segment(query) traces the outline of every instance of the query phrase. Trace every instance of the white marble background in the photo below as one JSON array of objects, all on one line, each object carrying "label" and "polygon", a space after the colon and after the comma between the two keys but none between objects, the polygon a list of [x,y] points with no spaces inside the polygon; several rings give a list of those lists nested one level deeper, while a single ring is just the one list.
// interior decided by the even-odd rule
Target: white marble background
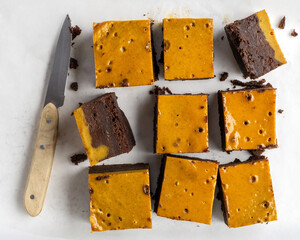
[{"label": "white marble background", "polygon": [[[255,0],[241,1],[236,0],[228,1],[216,0],[204,1],[196,0],[174,1],[134,0],[130,1],[112,0],[92,1],[58,0],[44,1],[0,0],[0,74],[1,78],[0,97],[1,108],[0,127],[0,239],[146,239],[221,239],[299,239],[300,233],[300,185],[299,108],[300,104],[299,91],[300,84],[299,51],[300,35],[294,38],[289,35],[293,27],[300,32],[299,1]],[[209,17],[214,19],[215,78],[210,80],[165,82],[161,75],[156,85],[169,87],[174,93],[197,93],[202,92],[209,93],[209,110],[210,152],[190,155],[217,160],[222,163],[232,161],[237,157],[244,161],[250,155],[246,152],[235,152],[229,155],[220,150],[220,135],[218,121],[216,91],[230,87],[229,81],[219,82],[219,74],[224,71],[229,72],[229,79],[242,79],[242,75],[233,57],[226,38],[222,42],[220,37],[225,35],[223,28],[226,23],[245,17],[264,8],[268,13],[277,38],[288,62],[289,63],[264,76],[277,90],[277,108],[285,109],[283,114],[277,114],[278,149],[266,151],[265,155],[269,157],[279,220],[268,224],[258,224],[237,229],[230,229],[224,224],[219,201],[215,201],[211,225],[172,220],[160,217],[153,213],[153,230],[136,230],[114,231],[90,234],[89,213],[89,196],[87,186],[87,173],[88,161],[76,166],[70,162],[70,155],[84,151],[74,118],[69,115],[77,106],[78,102],[85,102],[108,91],[115,91],[119,98],[119,104],[130,121],[137,143],[132,152],[105,161],[106,164],[121,163],[150,162],[151,168],[151,184],[155,190],[160,160],[160,156],[152,154],[152,142],[153,96],[148,94],[152,86],[147,86],[99,90],[94,88],[92,33],[92,23],[113,19],[117,20],[154,18],[158,24],[163,17],[171,16],[188,17]],[[73,25],[78,24],[82,29],[82,34],[75,39],[76,43],[70,55],[79,60],[78,70],[70,70],[67,85],[65,103],[59,110],[60,114],[59,134],[52,173],[43,210],[38,217],[32,218],[26,212],[23,206],[23,193],[32,155],[33,145],[51,67],[55,47],[60,28],[67,13],[71,16]],[[155,34],[155,46],[159,51],[161,42],[161,34],[157,27]],[[283,31],[277,28],[278,22],[285,14],[287,18],[286,27]],[[79,81],[79,92],[70,91],[69,86],[72,81]]]}]

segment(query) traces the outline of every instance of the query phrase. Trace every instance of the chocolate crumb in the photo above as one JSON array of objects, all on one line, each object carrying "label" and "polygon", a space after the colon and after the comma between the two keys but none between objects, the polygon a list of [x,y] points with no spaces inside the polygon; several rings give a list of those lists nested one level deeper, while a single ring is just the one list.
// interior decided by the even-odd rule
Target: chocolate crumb
[{"label": "chocolate crumb", "polygon": [[231,80],[231,82],[234,86],[233,88],[237,86],[240,86],[245,88],[246,89],[261,88],[263,89],[270,88],[274,87],[269,83],[266,83],[266,80],[264,79],[262,79],[258,81],[253,80],[248,82],[244,82],[237,80]]},{"label": "chocolate crumb", "polygon": [[71,45],[72,48],[73,46],[75,43],[76,42],[72,42]]},{"label": "chocolate crumb", "polygon": [[91,187],[89,190],[90,195],[91,194],[95,193],[94,192],[94,191]]},{"label": "chocolate crumb", "polygon": [[151,194],[150,193],[150,186],[148,185],[144,185],[143,188],[143,192],[147,195]]},{"label": "chocolate crumb", "polygon": [[76,82],[72,82],[70,86],[70,87],[73,91],[77,91],[78,89],[78,83]]},{"label": "chocolate crumb", "polygon": [[154,90],[150,90],[149,93],[149,94],[154,95],[152,94],[157,95],[165,95],[167,93],[171,95],[173,94],[171,90],[167,87],[159,88],[161,87],[155,86],[154,85]]},{"label": "chocolate crumb", "polygon": [[71,27],[69,28],[70,32],[72,35],[72,40],[74,40],[77,36],[81,34],[81,30],[82,31],[78,25],[74,26],[76,27]]},{"label": "chocolate crumb", "polygon": [[78,62],[74,57],[73,59],[71,56],[69,65],[70,69],[76,69],[78,66]]},{"label": "chocolate crumb", "polygon": [[98,181],[105,179],[107,179],[111,176],[108,175],[104,175],[106,176],[97,176],[96,179]]},{"label": "chocolate crumb", "polygon": [[73,110],[70,115],[71,116],[75,115],[74,114]]},{"label": "chocolate crumb", "polygon": [[240,163],[242,161],[240,159],[236,158],[235,159],[233,162],[236,163]]},{"label": "chocolate crumb", "polygon": [[222,35],[221,40],[224,40],[224,36],[223,37]]},{"label": "chocolate crumb", "polygon": [[262,149],[258,149],[254,150],[249,150],[249,153],[254,156],[261,156],[264,152],[266,150]]},{"label": "chocolate crumb", "polygon": [[286,20],[285,15],[280,21],[278,27],[278,28],[283,29],[285,28],[285,22]]},{"label": "chocolate crumb", "polygon": [[223,72],[220,76],[220,81],[225,81],[228,77],[228,72]]},{"label": "chocolate crumb", "polygon": [[84,104],[80,102],[78,103],[79,107],[80,107]]},{"label": "chocolate crumb", "polygon": [[71,157],[71,162],[75,164],[76,165],[80,164],[79,163],[84,161],[87,160],[87,155],[84,153],[80,153],[82,154],[75,154],[72,156]]},{"label": "chocolate crumb", "polygon": [[279,109],[278,112],[278,113],[282,114],[284,111],[283,109]]},{"label": "chocolate crumb", "polygon": [[291,33],[291,36],[296,37],[298,34],[295,30],[294,28]]}]

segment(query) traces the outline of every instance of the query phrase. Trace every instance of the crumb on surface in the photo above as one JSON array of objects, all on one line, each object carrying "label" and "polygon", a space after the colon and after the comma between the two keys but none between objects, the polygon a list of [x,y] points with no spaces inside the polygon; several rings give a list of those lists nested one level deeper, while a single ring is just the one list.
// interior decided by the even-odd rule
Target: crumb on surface
[{"label": "crumb on surface", "polygon": [[70,69],[76,69],[79,65],[78,66],[78,62],[74,57],[73,59],[71,56],[69,65]]},{"label": "crumb on surface", "polygon": [[228,77],[228,72],[222,72],[224,73],[220,74],[220,81],[225,81]]},{"label": "crumb on surface", "polygon": [[285,23],[286,19],[285,15],[280,21],[278,27],[278,28],[283,29],[285,28]]},{"label": "crumb on surface", "polygon": [[78,89],[78,83],[76,82],[72,82],[70,86],[70,87],[73,91],[77,91]]},{"label": "crumb on surface", "polygon": [[291,33],[291,36],[295,37],[299,35],[298,34],[295,30],[294,28]]},{"label": "crumb on surface", "polygon": [[75,154],[72,156],[71,157],[71,162],[75,164],[76,165],[80,164],[79,163],[84,161],[87,160],[87,155],[85,153],[81,153],[79,154]]},{"label": "crumb on surface", "polygon": [[72,35],[72,40],[73,40],[79,35],[80,35],[82,30],[81,29],[78,25],[75,25],[75,27],[71,27],[69,28],[70,32]]}]

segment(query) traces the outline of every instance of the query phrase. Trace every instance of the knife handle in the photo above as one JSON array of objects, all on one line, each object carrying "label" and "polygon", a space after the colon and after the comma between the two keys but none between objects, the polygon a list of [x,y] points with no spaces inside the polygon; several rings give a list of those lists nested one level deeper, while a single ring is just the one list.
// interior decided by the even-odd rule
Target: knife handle
[{"label": "knife handle", "polygon": [[51,172],[52,168],[54,155],[57,137],[58,127],[58,111],[55,105],[49,102],[43,109],[40,122],[37,136],[35,144],[34,152],[29,173],[25,190],[24,199],[24,204],[28,214],[32,216],[37,216],[41,212],[43,205],[46,193]]}]

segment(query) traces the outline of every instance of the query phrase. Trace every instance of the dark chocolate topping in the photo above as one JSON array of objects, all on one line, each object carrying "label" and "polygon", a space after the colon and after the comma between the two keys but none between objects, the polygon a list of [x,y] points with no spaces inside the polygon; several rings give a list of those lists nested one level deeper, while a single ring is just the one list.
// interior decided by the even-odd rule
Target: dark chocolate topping
[{"label": "dark chocolate topping", "polygon": [[264,34],[262,30],[259,25],[259,20],[256,14],[254,14],[244,19],[239,20],[225,26],[225,30],[233,52],[236,59],[245,77],[249,77],[253,79],[257,78],[274,69],[283,64],[275,58],[275,52],[266,39]]}]

